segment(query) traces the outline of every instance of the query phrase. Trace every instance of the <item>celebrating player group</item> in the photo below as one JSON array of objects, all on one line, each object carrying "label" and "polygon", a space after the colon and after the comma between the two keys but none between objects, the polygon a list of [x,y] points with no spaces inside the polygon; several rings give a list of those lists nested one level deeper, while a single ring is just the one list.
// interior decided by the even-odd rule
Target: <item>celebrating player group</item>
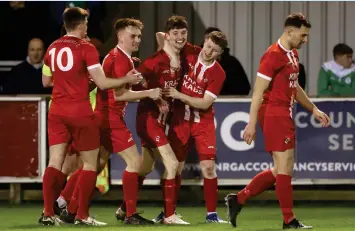
[{"label": "celebrating player group", "polygon": [[[45,54],[42,80],[44,86],[53,86],[52,102],[48,114],[48,132],[50,151],[49,163],[43,178],[44,209],[39,221],[42,225],[56,225],[62,223],[105,227],[106,223],[93,219],[89,212],[89,204],[93,196],[97,176],[105,166],[111,154],[120,155],[127,165],[122,177],[124,200],[115,213],[116,218],[132,225],[151,225],[155,223],[189,225],[176,212],[182,172],[188,152],[189,141],[193,139],[199,156],[204,185],[204,197],[206,204],[206,223],[226,223],[216,213],[218,185],[215,162],[216,156],[216,136],[213,103],[217,98],[225,80],[225,73],[217,60],[228,44],[225,34],[217,31],[212,32],[206,37],[202,49],[187,42],[188,24],[184,17],[175,15],[166,20],[164,32],[155,33],[160,50],[142,62],[131,55],[139,49],[144,22],[130,18],[119,19],[115,24],[118,43],[106,56],[101,66],[98,53],[87,37],[87,12],[77,6],[64,10],[63,18],[66,34],[52,43]],[[244,139],[249,145],[255,138],[256,124],[258,120],[265,136],[265,147],[274,160],[274,168],[258,174],[239,194],[228,194],[226,198],[230,222],[235,228],[237,216],[248,198],[259,194],[276,183],[276,191],[284,219],[283,228],[312,228],[298,221],[292,211],[293,203],[291,179],[294,159],[295,131],[291,113],[293,104],[297,101],[311,112],[325,126],[329,126],[329,118],[312,103],[298,84],[299,62],[297,51],[307,40],[311,25],[303,14],[292,14],[286,19],[284,31],[279,40],[268,48],[261,60],[256,80],[250,111],[250,121],[244,130]],[[166,168],[161,181],[164,198],[164,211],[152,220],[143,217],[137,213],[138,192],[146,177],[152,170],[157,159],[161,160]],[[136,129],[142,145],[141,156],[124,119],[127,102],[139,100],[136,118]],[[89,91],[97,87],[95,105],[90,104]]]}]

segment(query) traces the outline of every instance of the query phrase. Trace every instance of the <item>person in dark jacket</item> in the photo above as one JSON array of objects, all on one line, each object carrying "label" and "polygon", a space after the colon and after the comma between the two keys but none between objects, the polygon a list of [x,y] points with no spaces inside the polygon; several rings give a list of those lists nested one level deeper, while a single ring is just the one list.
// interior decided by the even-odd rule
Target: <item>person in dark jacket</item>
[{"label": "person in dark jacket", "polygon": [[14,66],[9,74],[8,78],[8,82],[3,89],[6,94],[51,94],[51,88],[44,88],[42,82],[42,71],[44,51],[44,45],[42,40],[38,38],[34,38],[29,42],[28,49],[28,55],[25,61],[22,62],[16,66]]},{"label": "person in dark jacket", "polygon": [[[223,87],[219,95],[248,95],[250,91],[250,84],[244,69],[238,59],[230,54],[230,48],[225,48],[222,54],[219,59],[219,62],[226,74],[226,79],[224,83]],[[218,28],[212,27],[208,27],[205,31],[205,37],[210,33],[214,31],[222,31]]]}]

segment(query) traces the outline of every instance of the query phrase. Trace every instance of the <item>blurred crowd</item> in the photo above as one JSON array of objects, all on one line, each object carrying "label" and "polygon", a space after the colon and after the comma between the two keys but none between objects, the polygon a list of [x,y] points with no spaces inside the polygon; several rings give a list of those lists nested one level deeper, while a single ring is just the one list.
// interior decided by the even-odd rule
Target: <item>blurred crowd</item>
[{"label": "blurred crowd", "polygon": [[[87,9],[90,13],[88,34],[95,47],[99,50],[110,37],[103,29],[102,25],[106,24],[108,12],[106,2],[92,1],[33,2],[11,1],[13,2],[0,2],[0,24],[3,31],[7,33],[7,36],[3,35],[0,39],[2,45],[0,53],[0,62],[7,64],[9,67],[1,65],[0,70],[0,94],[51,94],[51,89],[43,88],[41,78],[41,74],[44,52],[51,42],[61,36],[62,20],[62,13],[66,7],[77,6]],[[318,96],[323,97],[342,97],[355,96],[355,65],[353,61],[353,52],[352,48],[345,44],[341,43],[334,46],[333,53],[333,59],[325,62],[320,68],[318,79]],[[237,58],[231,54],[228,47],[221,56],[219,61],[226,73],[226,79],[220,95],[231,95],[246,96],[251,95],[251,88],[249,80],[243,67]],[[306,90],[306,74],[304,66],[300,63],[299,83],[302,88]],[[220,29],[213,27],[208,27],[205,31],[205,35],[211,32]],[[126,2],[117,3],[118,7]],[[13,61],[22,60],[14,65]],[[116,16],[111,16],[113,22]]]}]

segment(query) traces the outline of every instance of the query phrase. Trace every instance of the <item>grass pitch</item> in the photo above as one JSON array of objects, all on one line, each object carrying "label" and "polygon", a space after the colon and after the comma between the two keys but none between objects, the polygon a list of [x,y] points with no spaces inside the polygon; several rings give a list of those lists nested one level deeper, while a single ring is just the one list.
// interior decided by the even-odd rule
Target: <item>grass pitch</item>
[{"label": "grass pitch", "polygon": [[[192,225],[184,226],[178,226],[156,225],[147,227],[141,226],[126,226],[116,220],[114,216],[116,206],[101,206],[95,205],[91,208],[91,212],[99,221],[103,221],[109,224],[107,227],[85,227],[81,226],[67,225],[52,227],[46,227],[40,226],[37,222],[42,209],[40,205],[28,205],[24,204],[18,206],[0,205],[0,215],[1,221],[0,226],[0,230],[28,230],[32,231],[41,230],[58,230],[63,231],[76,230],[87,230],[94,231],[99,230],[103,231],[132,230],[149,231],[153,230],[162,231],[204,231],[208,230],[219,231],[226,231],[230,230],[243,231],[264,231],[281,230],[282,224],[282,218],[280,208],[276,205],[253,205],[244,207],[238,219],[238,228],[234,228],[229,224],[209,224],[205,223],[205,214],[206,212],[204,207],[182,207],[178,208],[178,213],[182,215],[184,220],[190,222]],[[347,206],[334,206],[328,205],[320,206],[302,205],[296,207],[294,211],[298,218],[306,224],[313,225],[315,231],[355,231],[355,207]],[[155,218],[157,214],[162,210],[158,207],[141,207],[138,209],[144,211],[143,216],[147,218]],[[226,207],[218,207],[218,215],[225,220],[226,212]]]}]

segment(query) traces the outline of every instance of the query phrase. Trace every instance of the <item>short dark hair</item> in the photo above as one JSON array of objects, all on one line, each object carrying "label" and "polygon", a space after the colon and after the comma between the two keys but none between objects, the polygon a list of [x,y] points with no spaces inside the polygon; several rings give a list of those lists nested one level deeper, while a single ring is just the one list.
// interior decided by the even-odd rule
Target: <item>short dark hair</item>
[{"label": "short dark hair", "polygon": [[115,28],[117,32],[130,26],[135,27],[141,30],[142,30],[144,26],[142,22],[140,20],[132,18],[121,18],[123,19],[118,19],[115,23],[114,28]]},{"label": "short dark hair", "polygon": [[209,27],[205,30],[204,34],[206,35],[209,34],[214,31],[222,31],[218,28],[216,27]]},{"label": "short dark hair", "polygon": [[65,28],[67,31],[71,31],[75,29],[79,24],[83,23],[88,16],[89,15],[87,11],[81,8],[77,7],[72,7],[65,9],[62,15]]},{"label": "short dark hair", "polygon": [[226,36],[223,32],[217,31],[211,31],[213,32],[209,33],[206,39],[211,39],[212,41],[223,49],[225,49],[228,45],[228,41]]},{"label": "short dark hair", "polygon": [[188,28],[188,24],[186,18],[184,16],[174,15],[173,15],[166,21],[165,26],[165,32],[168,32],[173,29],[186,29]]},{"label": "short dark hair", "polygon": [[298,27],[296,28],[301,28],[303,26],[309,28],[311,28],[311,24],[309,20],[301,13],[291,13],[286,19],[284,25],[285,27],[289,26]]},{"label": "short dark hair", "polygon": [[336,55],[344,55],[353,54],[353,49],[351,47],[344,43],[340,43],[336,45],[335,45],[333,49],[333,53],[334,59]]}]

